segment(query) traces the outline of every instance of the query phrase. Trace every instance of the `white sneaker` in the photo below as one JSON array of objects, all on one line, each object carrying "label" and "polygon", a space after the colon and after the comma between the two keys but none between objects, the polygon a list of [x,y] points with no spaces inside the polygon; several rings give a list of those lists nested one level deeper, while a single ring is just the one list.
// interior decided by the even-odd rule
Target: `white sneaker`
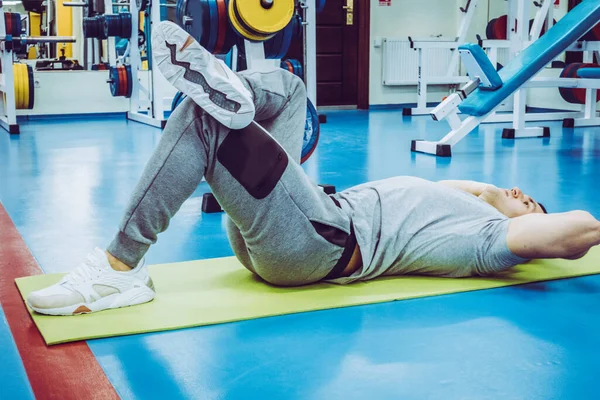
[{"label": "white sneaker", "polygon": [[155,61],[163,75],[173,86],[193,99],[193,101],[223,125],[231,129],[241,129],[249,125],[254,119],[255,109],[251,93],[242,83],[238,76],[229,69],[225,63],[215,57],[205,49],[184,30],[172,22],[163,21],[152,31],[152,48]]},{"label": "white sneaker", "polygon": [[119,272],[112,269],[104,251],[96,248],[79,267],[65,276],[56,284],[41,290],[30,293],[26,301],[30,308],[39,313],[50,315],[74,315],[95,312],[107,309],[117,308],[141,304],[153,300],[155,293],[152,281],[143,262],[134,269],[126,272]]}]

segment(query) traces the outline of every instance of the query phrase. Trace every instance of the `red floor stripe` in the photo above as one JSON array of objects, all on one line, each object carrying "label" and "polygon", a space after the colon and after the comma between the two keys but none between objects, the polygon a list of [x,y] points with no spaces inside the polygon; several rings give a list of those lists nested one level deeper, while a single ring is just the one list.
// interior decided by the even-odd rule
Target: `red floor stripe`
[{"label": "red floor stripe", "polygon": [[0,204],[0,301],[27,373],[32,388],[37,399],[120,399],[85,341],[48,347],[37,329],[27,310],[14,282],[17,277],[41,274],[41,270],[1,203]]}]

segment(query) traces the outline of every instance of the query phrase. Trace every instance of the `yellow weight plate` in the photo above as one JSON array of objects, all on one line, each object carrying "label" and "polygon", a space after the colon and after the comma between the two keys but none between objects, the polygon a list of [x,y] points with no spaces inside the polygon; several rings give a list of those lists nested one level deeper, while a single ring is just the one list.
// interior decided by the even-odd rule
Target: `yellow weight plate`
[{"label": "yellow weight plate", "polygon": [[235,14],[234,5],[235,1],[231,0],[229,3],[229,8],[228,12],[230,19],[231,24],[237,32],[245,38],[251,41],[258,42],[266,41],[274,36],[274,34],[270,35],[262,35],[258,33],[254,33],[249,31],[240,23]]},{"label": "yellow weight plate", "polygon": [[25,95],[25,81],[27,80],[26,65],[22,64],[19,64],[20,82],[19,86],[20,90],[20,104],[19,109],[24,109],[26,108]]},{"label": "yellow weight plate", "polygon": [[21,101],[21,73],[20,64],[14,64],[13,66],[14,84],[15,106],[16,110],[21,108],[22,99]]},{"label": "yellow weight plate", "polygon": [[288,25],[292,18],[295,10],[295,4],[294,0],[273,0],[272,6],[268,9],[263,7],[260,0],[242,0],[236,2],[237,13],[242,21],[250,28],[258,32],[266,34],[273,34],[283,29]]},{"label": "yellow weight plate", "polygon": [[20,109],[26,109],[28,104],[28,87],[27,83],[28,81],[27,66],[24,64],[20,64],[20,68],[21,80],[20,84],[21,92],[21,105]]},{"label": "yellow weight plate", "polygon": [[13,64],[13,72],[14,90],[15,102],[15,106],[18,110],[19,100],[19,73],[18,64]]}]

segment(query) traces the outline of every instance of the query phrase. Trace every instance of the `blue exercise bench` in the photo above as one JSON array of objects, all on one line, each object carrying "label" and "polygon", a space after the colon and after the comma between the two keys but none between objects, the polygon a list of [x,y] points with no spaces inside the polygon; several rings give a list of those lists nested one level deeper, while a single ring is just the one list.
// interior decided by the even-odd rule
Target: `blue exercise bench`
[{"label": "blue exercise bench", "polygon": [[[450,124],[451,132],[438,142],[433,142],[414,140],[411,146],[412,151],[447,157],[451,156],[451,148],[475,128],[506,99],[530,81],[535,75],[594,27],[600,20],[600,0],[584,0],[564,17],[543,36],[525,49],[508,63],[504,68],[497,72],[481,48],[477,45],[469,44],[459,47],[459,51],[470,76],[473,81],[468,84],[455,95],[450,96],[431,113],[435,120],[445,120]],[[549,130],[540,128],[540,134],[528,137],[549,137]],[[458,110],[469,117],[463,120],[458,117]],[[593,73],[582,70],[586,73]]]}]

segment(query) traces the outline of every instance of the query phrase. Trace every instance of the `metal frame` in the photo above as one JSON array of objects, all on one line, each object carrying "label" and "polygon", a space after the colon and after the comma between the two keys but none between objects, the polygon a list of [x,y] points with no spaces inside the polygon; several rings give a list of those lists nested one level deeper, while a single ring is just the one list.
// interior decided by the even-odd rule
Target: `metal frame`
[{"label": "metal frame", "polygon": [[[504,131],[503,137],[509,139],[540,137],[549,137],[549,129],[544,127],[525,127],[526,118],[525,107],[525,89],[539,87],[557,87],[580,88],[586,89],[586,103],[582,112],[542,114],[528,120],[532,121],[549,120],[551,115],[557,120],[570,118],[572,127],[600,126],[600,115],[595,109],[597,92],[600,88],[600,79],[558,78],[537,78],[531,77],[520,89],[515,92],[515,112],[510,116],[513,121],[513,128]],[[494,111],[482,117],[470,116],[461,121],[458,115],[458,105],[443,119],[449,123],[451,131],[438,142],[414,141],[410,150],[440,156],[451,156],[451,148],[481,124],[488,121],[490,117],[494,117]],[[532,117],[537,115],[532,113]]]},{"label": "metal frame", "polygon": [[[600,88],[600,80],[571,78],[538,78],[534,75],[507,99],[513,98],[512,114],[496,114],[501,106],[496,107],[491,113],[481,117],[469,116],[461,121],[458,115],[458,104],[451,104],[453,110],[447,113],[447,117],[443,118],[450,125],[450,132],[437,142],[419,141],[413,141],[411,150],[439,156],[451,156],[451,148],[482,123],[513,122],[512,128],[503,130],[503,138],[511,139],[539,137],[548,137],[550,132],[548,127],[526,127],[525,122],[540,121],[563,120],[566,127],[600,126],[600,116],[596,108],[596,98],[597,92]],[[528,0],[512,1],[509,6],[509,41],[483,41],[483,45],[489,45],[493,51],[490,58],[492,62],[496,61],[497,49],[510,45],[512,56],[530,44],[529,39],[538,39],[544,22],[552,26],[553,20],[553,9],[551,0],[545,0],[538,11],[530,34],[523,30],[519,32],[515,31],[514,21],[528,21]],[[526,89],[540,87],[555,87],[582,88],[586,89],[586,102],[583,106],[582,111],[526,114]],[[570,46],[566,51],[584,51],[584,62],[592,62],[594,53],[599,53],[600,43],[578,42]],[[524,24],[517,22],[518,26],[529,26]],[[435,108],[444,107],[444,102]]]},{"label": "metal frame", "polygon": [[[430,113],[433,108],[427,107],[428,85],[456,85],[468,82],[470,78],[459,75],[459,59],[458,46],[464,43],[473,19],[479,0],[468,0],[467,5],[460,9],[462,14],[461,23],[458,31],[457,36],[454,40],[413,40],[409,38],[412,48],[418,51],[417,108],[406,108],[402,111],[404,115],[425,115]],[[439,49],[446,48],[452,50],[452,57],[445,76],[433,77],[425,77],[423,74],[425,62],[424,57],[424,50],[432,48]]]},{"label": "metal frame", "polygon": [[[161,74],[155,74],[152,68],[148,69],[149,77],[147,87],[140,82],[139,73],[142,67],[140,52],[138,45],[139,13],[135,0],[130,0],[130,10],[135,10],[135,12],[130,11],[132,16],[132,30],[129,42],[129,64],[131,69],[132,81],[132,94],[129,103],[129,109],[126,119],[163,129],[166,123],[164,100],[166,97],[164,93],[164,79]],[[158,25],[161,20],[161,7],[166,5],[161,5],[159,0],[148,4],[149,12],[149,16],[152,25]],[[145,42],[150,46],[151,38],[147,37]],[[113,0],[104,0],[108,3]]]},{"label": "metal frame", "polygon": [[[2,67],[2,71],[0,83],[0,91],[3,94],[0,99],[1,106],[0,121],[0,126],[11,134],[20,134],[19,124],[17,124],[16,105],[15,91],[14,87],[13,58],[13,51],[6,49],[6,42],[2,42],[1,47],[0,63]],[[6,29],[4,13],[2,2],[0,2],[0,36],[6,37]]]}]

